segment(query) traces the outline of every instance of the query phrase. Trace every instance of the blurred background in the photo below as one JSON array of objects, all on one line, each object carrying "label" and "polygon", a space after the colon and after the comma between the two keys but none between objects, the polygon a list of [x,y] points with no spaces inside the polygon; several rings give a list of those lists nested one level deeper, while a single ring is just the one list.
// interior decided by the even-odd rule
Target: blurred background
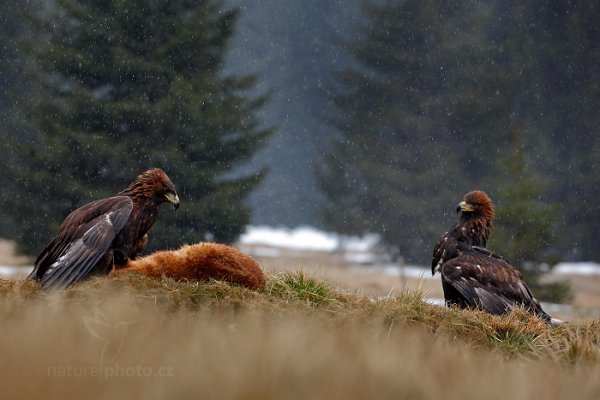
[{"label": "blurred background", "polygon": [[[586,1],[496,0],[479,1],[289,0],[184,0],[171,2],[136,0],[7,0],[0,3],[0,236],[8,240],[5,252],[36,256],[49,241],[68,212],[89,201],[117,193],[145,168],[161,166],[175,183],[183,203],[178,213],[163,213],[151,233],[151,249],[178,247],[182,243],[210,240],[234,243],[261,225],[278,234],[305,227],[338,236],[337,251],[343,251],[350,237],[373,238],[370,255],[354,264],[428,267],[434,241],[456,221],[455,206],[466,192],[476,188],[487,191],[497,204],[497,218],[489,246],[521,268],[537,296],[556,303],[577,301],[585,282],[587,296],[597,295],[600,254],[598,229],[600,177],[596,170],[600,159],[600,5]],[[588,261],[585,278],[556,277],[556,264],[574,272],[582,261]],[[317,262],[322,266],[336,264],[331,257]]]}]

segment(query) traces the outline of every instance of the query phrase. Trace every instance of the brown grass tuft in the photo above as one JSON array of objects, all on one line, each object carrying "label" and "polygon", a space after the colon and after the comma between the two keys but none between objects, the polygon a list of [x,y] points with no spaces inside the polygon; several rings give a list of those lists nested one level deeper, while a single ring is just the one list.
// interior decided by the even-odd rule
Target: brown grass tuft
[{"label": "brown grass tuft", "polygon": [[87,281],[62,292],[46,293],[35,282],[0,280],[2,332],[0,364],[4,398],[34,398],[43,393],[46,398],[84,397],[107,398],[184,398],[195,392],[207,399],[239,398],[268,399],[342,398],[347,399],[390,398],[456,399],[481,397],[486,399],[565,398],[592,399],[600,395],[599,373],[600,322],[552,327],[520,310],[499,318],[480,312],[433,306],[423,302],[419,293],[407,293],[380,301],[343,292],[301,271],[267,276],[265,290],[256,291],[214,280],[206,282],[178,281],[164,277],[156,279],[134,274]]}]

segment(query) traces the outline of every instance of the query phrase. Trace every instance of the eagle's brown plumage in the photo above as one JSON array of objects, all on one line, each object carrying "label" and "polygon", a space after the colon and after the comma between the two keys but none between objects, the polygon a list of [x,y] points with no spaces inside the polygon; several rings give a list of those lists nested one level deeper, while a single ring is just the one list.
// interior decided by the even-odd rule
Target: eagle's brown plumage
[{"label": "eagle's brown plumage", "polygon": [[34,269],[28,278],[39,280],[43,288],[65,288],[93,274],[108,274],[113,267],[113,250],[118,249],[131,258],[136,258],[145,248],[148,239],[147,233],[157,219],[160,206],[164,202],[171,202],[176,209],[180,204],[174,185],[165,173],[159,167],[143,172],[124,190],[116,196],[95,201],[85,205],[70,213],[60,227],[57,235],[40,254],[36,260]]},{"label": "eagle's brown plumage", "polygon": [[432,266],[432,274],[439,270],[445,261],[449,260],[457,256],[459,246],[477,246],[485,248],[487,246],[487,242],[495,215],[492,201],[488,195],[482,191],[476,190],[467,193],[457,207],[457,212],[461,213],[458,223],[453,226],[448,232],[444,233],[435,246],[433,253]]},{"label": "eagle's brown plumage", "polygon": [[464,308],[472,308],[498,315],[508,313],[512,308],[521,307],[547,321],[552,319],[544,311],[541,306],[524,283],[521,273],[504,258],[495,254],[486,248],[494,216],[493,203],[487,194],[481,191],[472,191],[467,194],[457,208],[461,215],[457,224],[440,238],[434,247],[432,263],[432,274],[439,271],[442,277],[442,284],[446,303]]},{"label": "eagle's brown plumage", "polygon": [[177,250],[156,252],[150,255],[133,260],[127,259],[121,252],[115,252],[115,268],[111,275],[119,275],[125,272],[133,272],[156,278],[164,276],[178,280],[196,280],[205,281],[211,279],[223,280],[233,284],[244,286],[253,289],[263,289],[265,285],[265,277],[259,265],[253,258],[230,246],[207,242],[190,245],[186,245]]}]

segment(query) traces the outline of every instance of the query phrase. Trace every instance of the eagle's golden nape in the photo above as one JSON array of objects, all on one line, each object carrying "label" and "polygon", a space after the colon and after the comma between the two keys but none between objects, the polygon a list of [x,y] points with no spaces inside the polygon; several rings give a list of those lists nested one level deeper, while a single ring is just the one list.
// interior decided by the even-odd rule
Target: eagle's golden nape
[{"label": "eagle's golden nape", "polygon": [[128,187],[116,196],[95,201],[87,204],[70,213],[60,227],[56,236],[36,259],[34,269],[28,278],[39,280],[44,289],[63,289],[94,274],[105,275],[112,269],[114,254],[116,250],[133,259],[144,251],[148,239],[147,233],[156,221],[161,204],[166,201],[171,202],[176,209],[180,204],[174,185],[164,171],[157,167],[144,172],[131,182]]},{"label": "eagle's golden nape", "polygon": [[460,214],[459,220],[457,224],[453,226],[451,230],[443,234],[434,247],[432,262],[432,275],[439,272],[444,262],[457,256],[460,247],[465,245],[472,246],[486,247],[491,228],[495,215],[493,204],[491,198],[484,192],[480,190],[475,190],[466,194],[461,202],[457,205],[457,210]]},{"label": "eagle's golden nape", "polygon": [[476,309],[498,315],[505,314],[517,307],[522,307],[547,322],[551,322],[551,318],[543,309],[524,282],[521,273],[504,258],[495,254],[486,248],[493,221],[495,217],[493,204],[490,198],[485,192],[477,190],[466,194],[456,208],[460,215],[458,223],[447,232],[443,234],[434,247],[432,261],[432,274],[440,271],[446,304],[466,308]]}]

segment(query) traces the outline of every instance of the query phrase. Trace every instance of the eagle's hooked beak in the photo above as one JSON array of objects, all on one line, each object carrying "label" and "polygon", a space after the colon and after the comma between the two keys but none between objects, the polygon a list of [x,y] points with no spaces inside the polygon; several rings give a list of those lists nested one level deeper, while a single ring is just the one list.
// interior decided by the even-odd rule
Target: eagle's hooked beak
[{"label": "eagle's hooked beak", "polygon": [[174,193],[170,193],[170,192],[166,194],[165,193],[165,198],[168,202],[172,203],[174,209],[176,210],[178,209],[180,205],[180,201],[178,195]]},{"label": "eagle's hooked beak", "polygon": [[456,211],[457,213],[462,212],[473,212],[474,210],[473,206],[465,201],[461,201],[457,206]]}]

